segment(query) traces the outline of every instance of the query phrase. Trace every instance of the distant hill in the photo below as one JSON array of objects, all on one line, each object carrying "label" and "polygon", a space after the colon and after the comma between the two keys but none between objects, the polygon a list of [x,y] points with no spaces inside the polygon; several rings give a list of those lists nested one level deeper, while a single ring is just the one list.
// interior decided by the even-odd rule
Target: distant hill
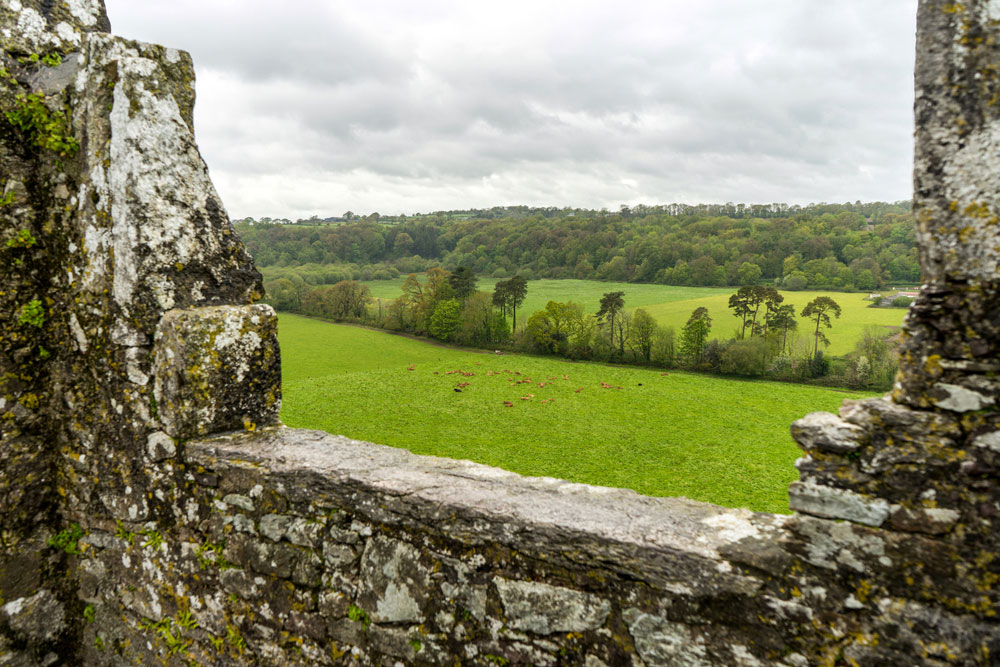
[{"label": "distant hill", "polygon": [[374,213],[363,217],[354,214],[289,222],[247,218],[235,225],[260,268],[283,266],[282,276],[310,284],[332,283],[347,278],[365,280],[395,277],[439,265],[447,269],[467,265],[479,275],[501,278],[516,273],[532,278],[573,278],[699,286],[733,286],[753,282],[769,282],[791,289],[873,290],[900,284],[917,284],[920,279],[910,202],[818,204],[803,207],[780,204],[671,205],[623,207],[618,211],[517,206],[388,217]]}]

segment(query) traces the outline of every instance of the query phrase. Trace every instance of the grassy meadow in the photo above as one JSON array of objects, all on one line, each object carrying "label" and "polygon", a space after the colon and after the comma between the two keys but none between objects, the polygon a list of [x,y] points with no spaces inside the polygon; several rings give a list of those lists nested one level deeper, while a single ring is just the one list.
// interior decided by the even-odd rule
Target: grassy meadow
[{"label": "grassy meadow", "polygon": [[[282,420],[290,426],[316,429],[407,449],[415,453],[468,459],[528,475],[542,475],[599,485],[628,488],[653,496],[678,496],[761,511],[788,512],[786,486],[798,477],[792,462],[801,454],[788,434],[790,422],[814,410],[836,410],[842,400],[866,394],[782,383],[721,379],[692,374],[574,362],[527,355],[497,355],[458,350],[377,331],[317,321],[283,312],[279,320],[284,392]],[[533,281],[528,290],[540,292],[539,283],[557,281]],[[592,283],[607,292],[615,287],[608,283]],[[567,299],[566,290],[548,297]]]},{"label": "grassy meadow", "polygon": [[[695,309],[704,305],[713,319],[710,338],[731,338],[739,323],[728,306],[729,298],[738,288],[687,287],[578,280],[544,280],[529,280],[527,297],[518,312],[518,322],[524,322],[531,313],[543,309],[548,300],[573,301],[583,305],[585,312],[597,313],[602,294],[614,291],[623,291],[628,309],[643,307],[663,326],[671,326],[679,332]],[[842,309],[841,318],[833,320],[833,328],[824,330],[832,344],[824,352],[833,355],[842,355],[851,351],[866,325],[899,327],[905,313],[905,309],[869,308],[864,293],[805,291],[781,291],[786,303],[795,304],[797,315],[808,302],[820,295],[831,296]],[[396,280],[366,282],[375,298],[394,299],[400,295],[404,277]],[[799,336],[811,349],[810,322],[799,317]],[[497,280],[482,278],[478,281],[479,290],[492,291]]]}]

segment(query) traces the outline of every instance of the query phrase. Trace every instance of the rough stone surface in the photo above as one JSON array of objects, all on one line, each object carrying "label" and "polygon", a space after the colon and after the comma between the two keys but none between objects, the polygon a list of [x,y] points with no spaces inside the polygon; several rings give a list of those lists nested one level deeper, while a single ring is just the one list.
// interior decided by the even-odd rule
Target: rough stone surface
[{"label": "rough stone surface", "polygon": [[[1000,119],[1000,13],[995,2],[951,3],[921,0],[918,20],[916,210],[926,286],[908,314],[899,383],[890,398],[845,402],[839,415],[811,414],[793,425],[792,435],[805,451],[790,497],[795,516],[774,516],[518,475],[463,461],[438,459],[277,424],[280,368],[271,309],[252,304],[261,294],[260,276],[233,232],[193,140],[193,68],[184,52],[112,37],[100,0],[0,0],[0,215],[0,643],[0,664],[425,665],[989,665],[1000,655],[1000,541],[994,523],[1000,513],[1000,412],[1000,307],[997,135]],[[18,126],[6,116],[28,104],[29,91],[48,121],[43,129]]]},{"label": "rough stone surface", "polygon": [[570,589],[533,582],[512,581],[497,576],[493,582],[499,594],[508,623],[513,628],[543,635],[559,632],[582,632],[599,628],[603,625],[610,611],[610,603],[605,599]]},{"label": "rough stone surface", "polygon": [[161,431],[157,431],[148,435],[147,438],[146,452],[151,461],[157,462],[174,457],[176,453],[176,445],[173,438]]},{"label": "rough stone surface", "polygon": [[155,353],[152,371],[154,382],[153,394],[166,432],[176,438],[190,438],[215,432],[245,428],[250,430],[276,422],[280,406],[280,370],[278,365],[277,322],[273,309],[266,305],[226,306],[169,311],[164,314],[154,338]]},{"label": "rough stone surface", "polygon": [[709,667],[715,663],[710,659],[704,642],[685,624],[672,622],[662,617],[642,612],[634,608],[627,608],[623,616],[635,641],[638,653],[648,664],[693,667]]},{"label": "rough stone surface", "polygon": [[793,510],[821,517],[836,519],[845,519],[872,526],[880,526],[889,515],[889,502],[883,499],[866,497],[848,490],[833,488],[808,482],[794,482],[789,487],[790,506]]},{"label": "rough stone surface", "polygon": [[404,542],[378,536],[369,540],[362,556],[360,565],[361,581],[359,588],[359,600],[365,609],[369,609],[371,621],[393,623],[407,622],[420,624],[424,619],[423,608],[430,583],[430,569],[421,563],[420,552],[413,546]]},{"label": "rough stone surface", "polygon": [[22,56],[28,56],[33,53],[45,54],[53,51],[66,53],[78,50],[87,33],[96,32],[108,32],[110,28],[104,5],[104,0],[71,0],[67,2],[45,2],[41,0],[3,0],[0,4],[0,49],[7,53]]},{"label": "rough stone surface", "polygon": [[1000,54],[1000,44],[996,38],[998,15],[996,3],[982,0],[964,3],[921,1],[918,16],[915,113],[916,129],[914,176],[914,207],[924,288],[908,313],[904,328],[903,361],[897,398],[919,409],[935,405],[935,383],[978,390],[966,380],[995,372],[1000,342],[1000,312],[995,307],[1000,291],[997,268],[1000,257],[1000,227],[996,224],[1000,205],[1000,177],[996,168],[996,148],[1000,130],[1000,105],[996,104],[1000,83],[994,70]]},{"label": "rough stone surface", "polygon": [[859,441],[863,434],[863,430],[859,427],[843,420],[832,414],[823,412],[815,412],[794,422],[791,428],[793,437],[806,449],[819,449],[839,453],[844,453],[856,450],[860,445]]},{"label": "rough stone surface", "polygon": [[52,592],[43,589],[31,597],[14,600],[0,607],[0,618],[6,620],[15,635],[20,635],[32,642],[47,642],[60,634],[66,627],[65,612],[62,605]]}]

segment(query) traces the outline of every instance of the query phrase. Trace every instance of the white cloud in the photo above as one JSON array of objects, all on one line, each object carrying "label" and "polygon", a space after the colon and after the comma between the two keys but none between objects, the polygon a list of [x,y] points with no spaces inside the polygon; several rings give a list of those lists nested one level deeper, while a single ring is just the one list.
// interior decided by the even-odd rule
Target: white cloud
[{"label": "white cloud", "polygon": [[191,50],[199,76],[196,124],[200,146],[231,214],[295,217],[353,211],[391,213],[522,203],[616,208],[620,203],[893,200],[911,196],[913,36],[916,0],[823,2],[819,0],[565,1],[509,0],[503,3],[389,0],[276,3],[176,0],[170,3],[106,0],[116,34]]}]

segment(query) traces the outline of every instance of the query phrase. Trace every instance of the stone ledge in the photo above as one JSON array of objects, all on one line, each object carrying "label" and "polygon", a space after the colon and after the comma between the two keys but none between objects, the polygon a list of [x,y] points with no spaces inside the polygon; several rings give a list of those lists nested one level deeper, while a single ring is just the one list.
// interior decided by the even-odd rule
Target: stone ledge
[{"label": "stone ledge", "polygon": [[229,466],[247,467],[272,478],[280,478],[291,498],[298,494],[306,502],[319,493],[350,499],[352,508],[374,522],[412,527],[432,525],[436,532],[469,544],[497,543],[579,564],[598,558],[602,565],[659,586],[750,592],[757,582],[736,573],[721,552],[747,538],[779,540],[790,517],[726,508],[681,498],[652,498],[629,490],[590,486],[547,477],[529,477],[468,461],[415,455],[407,451],[313,431],[279,427],[253,434],[241,433],[188,443],[187,454],[191,463],[216,470]]}]

